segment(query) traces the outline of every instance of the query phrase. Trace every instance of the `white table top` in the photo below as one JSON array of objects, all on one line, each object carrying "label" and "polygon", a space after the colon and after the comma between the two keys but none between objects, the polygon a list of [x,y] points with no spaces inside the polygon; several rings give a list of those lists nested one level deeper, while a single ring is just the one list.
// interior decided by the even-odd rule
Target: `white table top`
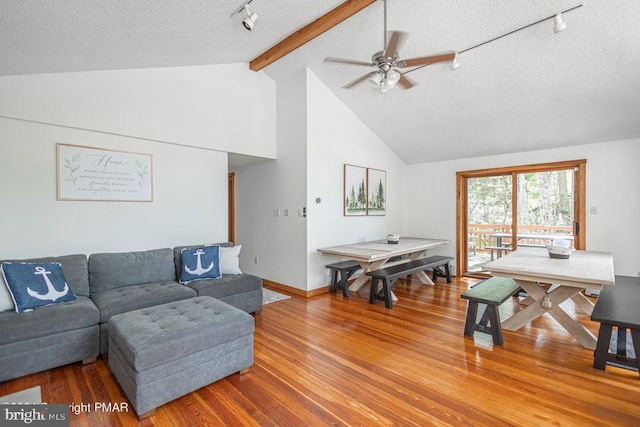
[{"label": "white table top", "polygon": [[409,254],[449,244],[450,240],[423,238],[401,237],[398,244],[388,244],[386,240],[380,240],[323,248],[317,250],[323,254],[347,257],[358,261],[371,262],[387,259],[396,256]]},{"label": "white table top", "polygon": [[573,252],[569,259],[558,259],[550,258],[546,248],[521,248],[484,265],[484,269],[490,271],[493,275],[537,282],[554,283],[585,288],[600,288],[604,285],[614,285],[615,279],[612,253],[605,252],[583,251],[578,250]]}]

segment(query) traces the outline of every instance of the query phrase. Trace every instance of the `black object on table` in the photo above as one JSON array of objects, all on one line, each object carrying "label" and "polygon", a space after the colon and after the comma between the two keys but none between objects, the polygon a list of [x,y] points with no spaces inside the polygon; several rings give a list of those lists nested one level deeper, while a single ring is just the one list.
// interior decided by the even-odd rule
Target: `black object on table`
[{"label": "black object on table", "polygon": [[[594,353],[594,368],[604,370],[607,363],[620,365],[640,371],[640,277],[615,276],[615,286],[605,286],[600,292],[591,316],[592,320],[600,322],[599,334],[596,349]],[[635,359],[627,356],[626,351],[627,328],[631,331],[631,336],[635,353]],[[609,353],[609,346],[613,327],[617,327],[618,333],[616,354]]]}]

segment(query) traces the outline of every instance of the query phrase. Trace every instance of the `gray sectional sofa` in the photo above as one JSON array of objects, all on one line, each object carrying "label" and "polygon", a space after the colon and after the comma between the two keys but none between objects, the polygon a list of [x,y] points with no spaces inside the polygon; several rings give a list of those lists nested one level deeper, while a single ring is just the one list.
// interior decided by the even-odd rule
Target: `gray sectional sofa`
[{"label": "gray sectional sofa", "polygon": [[18,260],[2,260],[14,262],[59,262],[69,287],[76,296],[76,300],[61,303],[24,313],[9,311],[0,312],[0,381],[6,380],[49,369],[82,360],[94,360],[99,351],[99,326],[100,312],[91,299],[86,255],[78,254],[65,256]]},{"label": "gray sectional sofa", "polygon": [[[69,287],[76,296],[77,300],[60,303],[23,313],[11,311],[0,312],[0,382],[82,360],[90,361],[100,354],[106,355],[108,351],[107,325],[111,316],[139,309],[200,296],[212,296],[223,302],[249,313],[258,313],[262,307],[262,279],[249,274],[225,275],[218,279],[200,280],[183,285],[178,282],[181,265],[180,253],[181,247],[134,252],[91,254],[88,258],[83,254],[23,260],[13,260],[13,262],[60,262]],[[228,247],[234,245],[229,242],[219,244]]]}]

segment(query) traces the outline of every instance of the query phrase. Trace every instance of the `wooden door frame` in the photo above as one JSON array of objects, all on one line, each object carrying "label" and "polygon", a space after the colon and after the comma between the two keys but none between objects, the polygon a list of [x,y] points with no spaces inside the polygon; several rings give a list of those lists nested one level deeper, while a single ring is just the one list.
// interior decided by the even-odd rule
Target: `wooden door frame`
[{"label": "wooden door frame", "polygon": [[235,172],[229,172],[228,175],[228,240],[232,242],[236,243],[235,238]]},{"label": "wooden door frame", "polygon": [[[468,232],[467,179],[485,177],[505,175],[512,175],[512,198],[516,198],[516,175],[522,173],[546,172],[551,171],[573,169],[574,173],[573,183],[574,187],[574,245],[576,249],[586,250],[586,159],[577,160],[506,167],[456,172],[456,277],[462,277],[465,273],[468,256],[468,244],[467,240]],[[517,233],[517,214],[514,209],[512,224],[512,233]],[[514,199],[513,206],[517,206]]]}]

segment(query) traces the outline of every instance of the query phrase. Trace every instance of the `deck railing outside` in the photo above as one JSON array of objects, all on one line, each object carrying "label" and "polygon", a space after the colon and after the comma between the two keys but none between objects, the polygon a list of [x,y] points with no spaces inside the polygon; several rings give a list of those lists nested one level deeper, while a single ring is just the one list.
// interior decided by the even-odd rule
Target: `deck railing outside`
[{"label": "deck railing outside", "polygon": [[[496,245],[496,239],[490,235],[497,233],[511,233],[511,225],[503,224],[468,224],[468,242],[470,245],[475,244],[475,251],[487,251],[486,247],[491,247]],[[517,231],[518,234],[563,234],[572,235],[573,230],[571,226],[558,226],[520,225]],[[537,245],[545,245],[544,239],[520,239],[518,244]],[[504,244],[510,243],[512,239],[506,238],[502,240]]]}]

